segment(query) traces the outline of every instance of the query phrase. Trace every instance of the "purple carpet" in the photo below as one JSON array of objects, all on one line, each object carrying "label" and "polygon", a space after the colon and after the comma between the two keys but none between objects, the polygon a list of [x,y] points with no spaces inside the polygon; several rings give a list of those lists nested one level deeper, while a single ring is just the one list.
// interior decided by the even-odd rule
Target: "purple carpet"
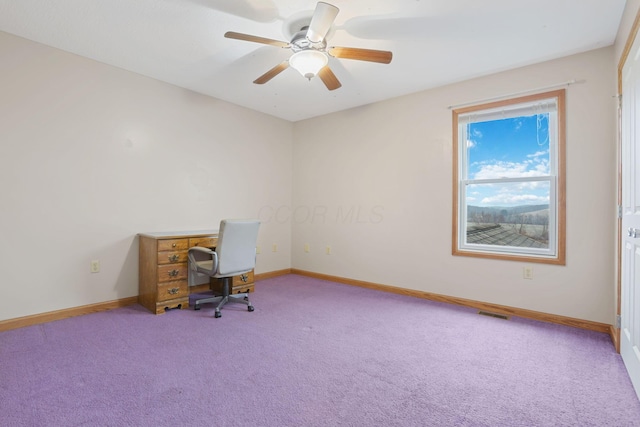
[{"label": "purple carpet", "polygon": [[515,318],[504,320],[478,315],[475,310],[292,275],[260,281],[251,299],[256,308],[252,314],[242,305],[225,306],[220,319],[214,319],[210,304],[197,311],[179,309],[157,317],[138,305],[0,333],[0,425],[5,426],[468,426],[640,426],[640,406],[621,359],[605,334]]}]

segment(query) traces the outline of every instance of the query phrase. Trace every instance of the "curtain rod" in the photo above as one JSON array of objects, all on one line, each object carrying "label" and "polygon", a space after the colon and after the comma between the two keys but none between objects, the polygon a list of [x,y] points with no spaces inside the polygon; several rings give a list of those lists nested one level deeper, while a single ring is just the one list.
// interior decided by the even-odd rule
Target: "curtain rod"
[{"label": "curtain rod", "polygon": [[450,106],[449,105],[448,109],[452,109],[467,106],[494,101],[510,98],[515,96],[527,94],[537,92],[542,92],[547,90],[564,86],[568,86],[572,85],[586,82],[586,80],[579,80],[573,79],[565,82],[537,88],[503,95],[496,97],[483,99]]}]

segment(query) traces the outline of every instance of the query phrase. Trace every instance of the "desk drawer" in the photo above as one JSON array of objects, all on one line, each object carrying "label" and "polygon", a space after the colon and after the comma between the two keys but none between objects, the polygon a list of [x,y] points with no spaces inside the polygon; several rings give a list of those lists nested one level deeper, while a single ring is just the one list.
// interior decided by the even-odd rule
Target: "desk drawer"
[{"label": "desk drawer", "polygon": [[163,301],[157,301],[154,308],[155,314],[161,314],[165,313],[168,309],[187,309],[189,305],[189,297],[185,297]]},{"label": "desk drawer", "polygon": [[[229,290],[229,294],[235,294],[239,293],[250,292],[249,293],[254,291],[254,283],[250,283],[248,284],[236,285],[232,286]],[[223,284],[222,280],[217,279],[213,279],[213,280],[210,284],[210,288],[215,295],[223,295]]]},{"label": "desk drawer", "polygon": [[188,285],[186,280],[176,281],[166,282],[158,285],[157,290],[158,290],[157,301],[165,301],[178,298],[188,297]]},{"label": "desk drawer", "polygon": [[254,280],[254,274],[253,270],[249,272],[241,275],[235,276],[232,279],[232,285],[231,285],[233,288],[250,284],[253,284]]},{"label": "desk drawer", "polygon": [[187,262],[188,258],[188,251],[169,251],[167,252],[158,252],[158,265],[162,265],[174,263],[183,263]]},{"label": "desk drawer", "polygon": [[177,264],[173,264],[163,265],[158,266],[158,282],[165,282],[172,281],[183,280],[187,279],[188,275],[188,268],[186,263],[181,263]]},{"label": "desk drawer", "polygon": [[235,286],[230,290],[230,294],[247,293],[255,292],[254,291],[254,284],[252,283],[248,284],[239,286]]},{"label": "desk drawer", "polygon": [[212,248],[217,246],[217,237],[202,237],[198,238],[190,238],[189,241],[189,247],[195,247],[195,246],[207,248]]},{"label": "desk drawer", "polygon": [[189,243],[189,239],[166,239],[158,240],[158,252],[165,251],[174,251],[187,250]]},{"label": "desk drawer", "polygon": [[[229,292],[233,294],[244,292],[254,292],[254,272],[253,270],[243,275],[233,276],[230,286]],[[215,292],[213,293],[222,294],[223,290],[223,279],[212,278],[210,284],[210,288]]]}]

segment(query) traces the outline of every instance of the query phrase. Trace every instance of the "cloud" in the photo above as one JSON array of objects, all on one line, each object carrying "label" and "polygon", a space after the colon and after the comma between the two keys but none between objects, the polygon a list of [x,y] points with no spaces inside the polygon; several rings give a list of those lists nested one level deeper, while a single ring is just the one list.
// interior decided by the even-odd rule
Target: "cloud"
[{"label": "cloud", "polygon": [[550,185],[548,181],[542,181],[511,182],[499,183],[469,184],[467,188],[468,199],[466,203],[474,203],[485,206],[510,206],[540,204],[549,204],[550,200]]},{"label": "cloud", "polygon": [[515,124],[514,128],[516,132],[517,131],[522,127],[524,123],[522,119],[514,119]]},{"label": "cloud", "polygon": [[513,178],[532,177],[545,176],[550,174],[548,160],[536,158],[536,160],[525,160],[521,162],[494,161],[490,163],[484,162],[478,165],[478,170],[471,179],[490,179]]},{"label": "cloud", "polygon": [[529,158],[537,158],[543,156],[547,156],[549,152],[549,150],[545,150],[543,151],[539,151],[535,153],[526,155]]},{"label": "cloud", "polygon": [[481,204],[488,205],[512,205],[535,204],[549,204],[549,196],[547,195],[522,194],[512,193],[500,193],[490,197],[486,197],[481,200]]},{"label": "cloud", "polygon": [[467,144],[467,149],[471,149],[477,146],[479,141],[477,140],[482,139],[483,135],[481,131],[477,129],[472,129],[470,135],[468,135]]}]

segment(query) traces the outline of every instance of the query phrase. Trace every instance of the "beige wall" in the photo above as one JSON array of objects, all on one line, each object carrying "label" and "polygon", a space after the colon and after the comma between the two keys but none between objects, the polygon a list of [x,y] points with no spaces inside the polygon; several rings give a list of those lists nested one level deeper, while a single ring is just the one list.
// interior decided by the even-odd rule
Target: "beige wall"
[{"label": "beige wall", "polygon": [[[610,47],[553,61],[526,67],[296,123],[294,129],[294,207],[292,253],[293,267],[304,270],[500,304],[612,324],[613,317],[615,198],[615,96],[614,49]],[[569,87],[567,93],[567,266],[533,265],[534,280],[522,280],[522,262],[477,259],[451,256],[452,162],[452,114],[448,106],[561,83],[573,79],[586,81]],[[325,255],[326,245],[332,246],[332,255]],[[303,252],[304,244],[309,244],[310,253]]]},{"label": "beige wall", "polygon": [[[292,127],[291,123],[0,32],[0,206],[0,266],[1,276],[0,320],[137,295],[138,254],[136,233],[146,231],[215,229],[222,217],[257,217],[265,204],[291,204],[292,158]],[[290,268],[290,225],[271,222],[261,227],[259,242],[263,247],[278,243],[279,252],[264,251],[258,256],[257,272]],[[90,274],[90,260],[101,260],[101,273]]]}]

